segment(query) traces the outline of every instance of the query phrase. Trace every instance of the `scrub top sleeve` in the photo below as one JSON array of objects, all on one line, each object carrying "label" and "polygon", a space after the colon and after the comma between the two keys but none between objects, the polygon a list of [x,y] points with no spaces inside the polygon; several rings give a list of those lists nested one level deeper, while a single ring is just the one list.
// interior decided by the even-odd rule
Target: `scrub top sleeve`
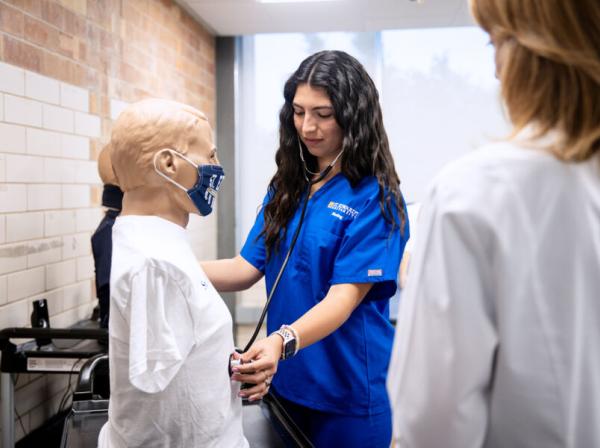
[{"label": "scrub top sleeve", "polygon": [[129,343],[130,347],[129,368],[129,379],[133,386],[146,393],[156,393],[164,390],[180,369],[195,344],[193,323],[188,301],[192,296],[192,286],[187,276],[173,266],[159,266],[149,263],[131,277],[131,288],[129,326]]},{"label": "scrub top sleeve", "polygon": [[[364,300],[375,299],[385,299],[391,297],[395,291],[400,262],[409,233],[407,220],[402,233],[398,225],[392,229],[392,225],[385,220],[381,211],[378,192],[374,192],[347,229],[335,260],[331,284],[354,283],[375,283]],[[394,214],[399,223],[399,218],[394,206]]]},{"label": "scrub top sleeve", "polygon": [[493,308],[489,295],[493,276],[489,263],[493,238],[490,225],[482,220],[473,212],[454,205],[452,198],[444,194],[433,194],[422,206],[418,224],[418,233],[407,284],[401,303],[387,384],[393,415],[393,429],[398,447],[441,446],[450,448],[481,446],[484,442],[489,409],[489,390],[497,341]]},{"label": "scrub top sleeve", "polygon": [[240,255],[257,269],[264,274],[265,270],[266,256],[266,251],[264,239],[264,236],[259,236],[264,227],[264,208],[272,196],[270,192],[267,192],[260,210],[256,218],[255,222],[246,239],[245,243],[240,252]]}]

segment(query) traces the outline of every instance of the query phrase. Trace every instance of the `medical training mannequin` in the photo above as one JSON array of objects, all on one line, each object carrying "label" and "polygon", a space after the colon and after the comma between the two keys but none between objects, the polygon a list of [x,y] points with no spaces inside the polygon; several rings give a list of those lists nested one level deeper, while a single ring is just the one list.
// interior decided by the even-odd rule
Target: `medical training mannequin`
[{"label": "medical training mannequin", "polygon": [[112,250],[112,229],[116,219],[121,210],[123,193],[119,187],[112,165],[110,154],[110,146],[106,145],[98,156],[98,172],[103,184],[102,205],[105,209],[105,214],[91,238],[91,242],[95,268],[95,277],[96,293],[99,303],[100,328],[108,328],[110,287],[109,287]]},{"label": "medical training mannequin", "polygon": [[[299,225],[303,204],[307,204],[303,225],[267,314],[267,337],[254,343],[244,355],[233,378],[246,382],[272,384],[272,390],[301,429],[316,447],[388,447],[391,439],[391,415],[385,384],[394,331],[389,319],[389,299],[395,292],[399,264],[409,233],[408,219],[386,133],[376,87],[363,66],[352,55],[339,51],[322,51],[305,58],[284,85],[284,101],[280,113],[280,139],[276,156],[277,170],[269,185],[262,207],[239,255],[231,259],[203,262],[205,271],[218,290],[238,290],[248,288],[264,275],[267,291],[271,291]],[[264,395],[256,386],[242,392],[252,400]]]},{"label": "medical training mannequin", "polygon": [[593,0],[471,0],[471,9],[476,20],[489,35],[496,51],[496,72],[501,84],[501,93],[515,132],[510,138],[495,142],[446,167],[434,181],[421,208],[417,236],[406,289],[401,303],[388,385],[392,405],[396,446],[413,448],[536,447],[553,448],[600,447],[600,2]]},{"label": "medical training mannequin", "polygon": [[111,138],[111,158],[119,184],[124,192],[123,209],[113,228],[113,251],[111,279],[111,308],[109,330],[109,350],[111,395],[108,421],[99,435],[99,447],[247,447],[241,424],[241,402],[237,395],[240,386],[230,380],[227,369],[230,355],[234,348],[231,317],[225,305],[200,268],[187,240],[185,229],[191,213],[208,215],[224,173],[218,162],[211,129],[205,116],[194,108],[170,101],[150,99],[127,106],[114,125]]}]

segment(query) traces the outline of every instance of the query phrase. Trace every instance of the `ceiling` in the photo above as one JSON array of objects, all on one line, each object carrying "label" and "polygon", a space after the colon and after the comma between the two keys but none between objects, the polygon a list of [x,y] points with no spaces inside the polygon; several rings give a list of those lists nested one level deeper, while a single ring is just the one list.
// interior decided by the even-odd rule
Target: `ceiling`
[{"label": "ceiling", "polygon": [[357,32],[404,28],[464,26],[473,24],[469,11],[467,0],[377,0],[281,1],[277,3],[265,3],[255,0],[176,0],[198,20],[210,28],[215,34],[225,36],[262,33],[348,31]]}]

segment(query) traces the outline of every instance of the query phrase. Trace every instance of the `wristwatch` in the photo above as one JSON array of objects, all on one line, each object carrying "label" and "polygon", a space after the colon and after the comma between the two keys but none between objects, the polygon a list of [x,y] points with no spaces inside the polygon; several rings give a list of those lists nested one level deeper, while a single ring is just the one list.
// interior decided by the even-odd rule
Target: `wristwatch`
[{"label": "wristwatch", "polygon": [[296,332],[291,326],[286,325],[282,325],[275,333],[279,335],[283,340],[283,347],[281,355],[281,359],[284,360],[293,357],[297,353],[298,349],[298,340]]}]

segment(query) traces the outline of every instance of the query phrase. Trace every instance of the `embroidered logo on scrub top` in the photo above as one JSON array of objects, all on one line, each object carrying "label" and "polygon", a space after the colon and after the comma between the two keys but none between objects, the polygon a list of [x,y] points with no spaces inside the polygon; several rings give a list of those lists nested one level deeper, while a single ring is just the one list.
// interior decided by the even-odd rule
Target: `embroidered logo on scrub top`
[{"label": "embroidered logo on scrub top", "polygon": [[[354,209],[344,204],[342,204],[332,201],[330,201],[327,207],[332,210],[339,212],[353,219],[357,217],[359,213]],[[339,213],[333,213],[331,214],[339,219],[343,219]]]},{"label": "embroidered logo on scrub top", "polygon": [[368,272],[368,277],[379,277],[383,275],[383,273],[382,269],[369,269]]}]

